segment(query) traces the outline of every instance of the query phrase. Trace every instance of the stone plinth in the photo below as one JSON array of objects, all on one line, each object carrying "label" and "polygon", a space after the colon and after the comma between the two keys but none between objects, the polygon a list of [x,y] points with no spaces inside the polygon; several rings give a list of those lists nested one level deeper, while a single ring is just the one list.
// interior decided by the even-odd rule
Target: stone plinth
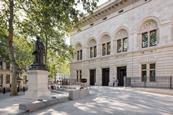
[{"label": "stone plinth", "polygon": [[50,95],[50,91],[48,89],[48,71],[42,70],[29,70],[28,73],[28,91],[26,93],[26,97],[31,98],[36,98],[36,99],[40,97],[45,97]]}]

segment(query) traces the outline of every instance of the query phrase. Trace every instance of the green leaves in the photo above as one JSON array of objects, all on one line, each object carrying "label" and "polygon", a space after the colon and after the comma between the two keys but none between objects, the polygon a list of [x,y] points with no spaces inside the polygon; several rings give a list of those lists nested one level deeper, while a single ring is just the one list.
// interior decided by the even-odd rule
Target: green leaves
[{"label": "green leaves", "polygon": [[[37,35],[41,37],[47,49],[47,60],[51,74],[58,72],[62,66],[64,64],[68,65],[70,59],[73,53],[73,49],[65,43],[65,36],[69,34],[70,31],[72,31],[73,27],[79,24],[79,18],[81,18],[85,12],[91,12],[96,6],[98,0],[15,0],[13,10],[14,8],[14,18],[13,22],[14,32],[14,42],[16,57],[16,61],[21,69],[26,67],[26,66],[31,64],[32,57],[31,52],[32,54],[32,46],[31,39],[25,39],[28,38],[32,38]],[[8,30],[9,8],[8,6],[9,2],[8,0],[3,0],[3,9],[0,13],[0,39],[4,34],[6,39],[8,34]],[[77,8],[78,6],[82,6],[81,9]],[[1,52],[8,49],[3,49]],[[7,43],[3,41],[3,43]]]}]

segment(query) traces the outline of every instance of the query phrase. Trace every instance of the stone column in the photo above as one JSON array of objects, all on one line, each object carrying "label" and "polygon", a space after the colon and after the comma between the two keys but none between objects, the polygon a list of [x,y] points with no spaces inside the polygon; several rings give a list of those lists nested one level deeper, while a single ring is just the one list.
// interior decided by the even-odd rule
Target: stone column
[{"label": "stone column", "polygon": [[111,66],[110,69],[110,73],[109,86],[112,86],[113,84],[113,78],[117,79],[116,78],[116,67],[115,66]]},{"label": "stone column", "polygon": [[45,97],[50,95],[50,91],[48,89],[48,71],[42,70],[29,70],[28,73],[28,91],[26,93],[26,97],[29,98],[34,99],[38,99],[40,97]]},{"label": "stone column", "polygon": [[102,85],[102,71],[100,67],[96,68],[96,81],[95,85],[100,86]]}]

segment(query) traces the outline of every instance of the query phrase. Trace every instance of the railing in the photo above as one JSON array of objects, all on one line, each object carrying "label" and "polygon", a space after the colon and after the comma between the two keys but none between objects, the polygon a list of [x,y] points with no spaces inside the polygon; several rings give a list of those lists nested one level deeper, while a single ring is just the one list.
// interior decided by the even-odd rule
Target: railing
[{"label": "railing", "polygon": [[57,80],[55,83],[55,84],[60,85],[80,85],[80,81],[79,83],[76,79],[60,79],[62,80]]},{"label": "railing", "polygon": [[82,88],[87,87],[87,84],[85,83],[81,83],[83,82],[76,79],[60,79],[62,80],[57,80],[57,81],[53,83],[49,83],[49,85],[51,89],[64,88],[73,88],[77,87]]},{"label": "railing", "polygon": [[128,86],[135,87],[141,87],[156,88],[166,88],[173,89],[173,77],[171,76],[158,76],[158,77],[156,76],[154,81],[150,81],[150,78],[148,77],[142,81],[141,77],[127,77],[125,80],[125,86],[130,87]]}]

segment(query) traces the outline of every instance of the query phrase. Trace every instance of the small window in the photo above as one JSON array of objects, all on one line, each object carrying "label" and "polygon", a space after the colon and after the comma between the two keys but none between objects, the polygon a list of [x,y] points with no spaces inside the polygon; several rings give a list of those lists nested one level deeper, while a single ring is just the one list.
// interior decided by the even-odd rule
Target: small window
[{"label": "small window", "polygon": [[80,50],[80,60],[82,60],[82,50]]},{"label": "small window", "polygon": [[153,82],[155,81],[155,64],[150,64],[150,81]]},{"label": "small window", "polygon": [[147,65],[146,64],[142,64],[142,76],[141,81],[143,82],[147,81]]},{"label": "small window", "polygon": [[151,19],[149,20],[148,20],[141,26],[141,30],[140,30],[142,35],[140,36],[142,36],[141,41],[142,39],[142,45],[141,43],[142,47],[143,48],[153,47],[157,45],[158,37],[157,32],[158,34],[158,25],[156,21]]},{"label": "small window", "polygon": [[111,51],[111,45],[109,41],[107,44],[107,55],[110,55]]},{"label": "small window", "polygon": [[158,31],[154,30],[150,32],[150,44],[151,48],[152,46],[156,46],[157,44],[157,32]]},{"label": "small window", "polygon": [[141,67],[141,71],[142,69],[141,74],[141,78],[142,76],[141,80],[142,82],[146,82],[147,80],[147,76],[149,76],[149,81],[151,82],[155,82],[156,80],[156,64],[154,63],[150,64],[142,64]]},{"label": "small window", "polygon": [[79,51],[77,51],[77,60],[79,60]]},{"label": "small window", "polygon": [[76,72],[76,77],[78,83],[79,76],[78,78],[78,69]]},{"label": "small window", "polygon": [[143,33],[142,36],[142,48],[144,48],[148,47],[148,33],[146,32],[147,33]]},{"label": "small window", "polygon": [[90,47],[90,58],[96,57],[97,52],[96,51],[96,46],[92,46],[94,47]]},{"label": "small window", "polygon": [[106,44],[104,44],[106,43],[102,44],[102,55],[105,56],[106,54]]},{"label": "small window", "polygon": [[117,40],[117,52],[120,53],[121,51],[121,39]]},{"label": "small window", "polygon": [[126,52],[128,48],[127,38],[123,38],[123,52]]},{"label": "small window", "polygon": [[82,60],[82,50],[78,50],[80,51],[77,51],[77,60]]},{"label": "small window", "polygon": [[94,46],[94,57],[97,57],[97,48],[98,47]]}]

